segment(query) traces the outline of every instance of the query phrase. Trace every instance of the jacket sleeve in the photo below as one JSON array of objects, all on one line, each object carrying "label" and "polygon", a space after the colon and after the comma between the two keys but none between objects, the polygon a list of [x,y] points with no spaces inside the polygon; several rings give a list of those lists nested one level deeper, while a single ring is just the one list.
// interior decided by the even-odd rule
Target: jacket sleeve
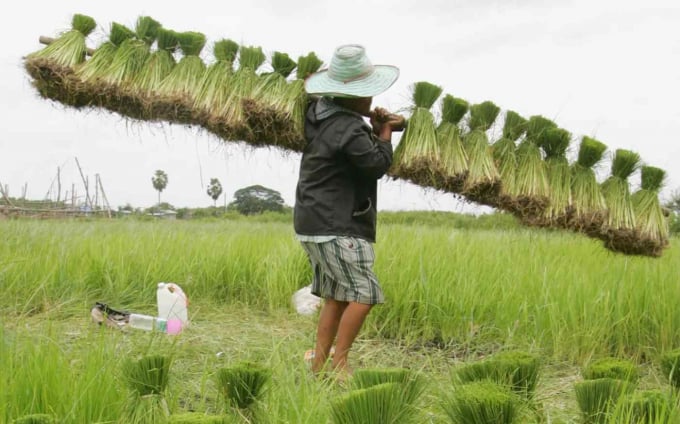
[{"label": "jacket sleeve", "polygon": [[365,175],[370,178],[378,179],[382,177],[392,164],[393,150],[390,142],[374,139],[369,131],[362,125],[351,125],[344,135],[341,145],[342,150],[348,160]]}]

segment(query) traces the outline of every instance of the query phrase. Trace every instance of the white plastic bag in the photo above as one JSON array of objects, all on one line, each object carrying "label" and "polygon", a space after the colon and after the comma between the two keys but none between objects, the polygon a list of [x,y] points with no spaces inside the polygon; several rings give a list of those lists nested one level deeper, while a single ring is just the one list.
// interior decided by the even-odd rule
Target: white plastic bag
[{"label": "white plastic bag", "polygon": [[295,292],[292,297],[292,302],[297,312],[302,315],[312,315],[316,312],[319,307],[322,299],[316,296],[311,293],[311,284],[304,287]]}]

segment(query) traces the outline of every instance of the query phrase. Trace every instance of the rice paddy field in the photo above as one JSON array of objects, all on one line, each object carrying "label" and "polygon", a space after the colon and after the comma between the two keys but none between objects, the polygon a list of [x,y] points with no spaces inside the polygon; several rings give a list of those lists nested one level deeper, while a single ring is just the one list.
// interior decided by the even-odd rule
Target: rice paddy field
[{"label": "rice paddy field", "polygon": [[[296,314],[290,295],[310,282],[312,272],[288,222],[249,220],[144,221],[121,220],[0,220],[0,370],[0,422],[8,423],[30,414],[49,414],[62,423],[120,423],[130,395],[121,372],[126,361],[151,354],[167,355],[172,359],[165,399],[171,417],[192,413],[197,417],[218,417],[226,423],[331,423],[333,401],[347,395],[350,386],[313,377],[302,355],[313,347],[316,317]],[[521,350],[540,357],[540,374],[532,401],[520,408],[517,423],[580,423],[584,421],[574,392],[584,366],[599,358],[612,357],[633,361],[641,375],[635,390],[655,390],[675,396],[659,362],[664,354],[680,346],[680,284],[680,254],[674,237],[661,258],[629,256],[608,251],[596,240],[563,231],[539,230],[516,226],[463,228],[453,219],[426,219],[425,215],[379,223],[375,267],[388,302],[372,311],[349,359],[355,368],[408,368],[424,378],[425,385],[416,403],[416,423],[448,423],[452,421],[444,406],[457,389],[453,377],[458,368],[504,351]],[[177,336],[131,329],[126,331],[94,325],[89,310],[97,300],[119,309],[155,314],[155,286],[161,281],[178,283],[188,295],[191,325]],[[218,370],[246,360],[271,369],[271,378],[252,415],[230,408],[221,396],[216,377]]]}]

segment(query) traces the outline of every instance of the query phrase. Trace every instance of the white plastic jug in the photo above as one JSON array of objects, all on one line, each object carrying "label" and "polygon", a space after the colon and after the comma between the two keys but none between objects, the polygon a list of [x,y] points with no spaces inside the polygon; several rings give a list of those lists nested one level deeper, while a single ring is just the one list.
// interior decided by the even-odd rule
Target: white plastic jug
[{"label": "white plastic jug", "polygon": [[188,298],[179,286],[174,283],[159,282],[157,288],[158,317],[169,320],[180,320],[183,327],[188,326]]}]

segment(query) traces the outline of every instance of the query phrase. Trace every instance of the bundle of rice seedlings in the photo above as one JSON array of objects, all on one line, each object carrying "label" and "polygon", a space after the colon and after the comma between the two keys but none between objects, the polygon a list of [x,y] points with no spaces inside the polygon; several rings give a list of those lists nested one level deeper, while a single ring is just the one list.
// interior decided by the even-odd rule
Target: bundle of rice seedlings
[{"label": "bundle of rice seedlings", "polygon": [[618,401],[625,395],[632,393],[635,387],[627,381],[609,378],[600,378],[598,379],[588,380],[577,382],[574,386],[578,405],[581,412],[584,424],[603,424],[607,422]]},{"label": "bundle of rice seedlings", "polygon": [[510,210],[527,224],[534,224],[537,217],[541,217],[548,204],[549,185],[546,164],[543,159],[539,145],[539,140],[548,129],[557,127],[555,123],[539,115],[530,117],[526,124],[526,135],[519,145],[516,152],[517,160],[517,169],[515,177],[516,196]]},{"label": "bundle of rice seedlings", "polygon": [[385,383],[396,383],[400,385],[401,389],[401,403],[406,407],[412,407],[423,392],[424,388],[423,380],[413,371],[405,368],[364,368],[356,370],[352,377],[352,384],[355,389],[363,389]]},{"label": "bundle of rice seedlings", "polygon": [[631,197],[634,209],[637,228],[642,239],[647,241],[659,247],[658,253],[661,254],[661,248],[668,245],[669,230],[668,226],[668,222],[664,214],[659,201],[659,192],[663,186],[666,175],[665,171],[659,168],[651,166],[641,166],[641,187]]},{"label": "bundle of rice seedlings", "polygon": [[411,408],[404,408],[401,402],[401,386],[396,383],[383,383],[366,388],[351,391],[346,395],[336,400],[331,403],[331,421],[335,424],[352,424],[375,423],[395,424],[400,423],[417,423],[416,411]]},{"label": "bundle of rice seedlings", "polygon": [[502,206],[507,209],[507,205],[517,193],[515,179],[515,175],[517,167],[516,146],[516,141],[523,135],[526,130],[527,120],[514,111],[508,109],[505,116],[502,137],[492,144],[492,151],[494,160],[499,173],[500,183],[500,201]]},{"label": "bundle of rice seedlings", "polygon": [[119,23],[112,22],[109,33],[109,41],[102,43],[94,52],[91,58],[76,68],[76,74],[81,81],[87,84],[92,83],[103,76],[112,63],[116,49],[126,40],[135,37],[135,32]]},{"label": "bundle of rice seedlings", "polygon": [[593,169],[602,159],[607,146],[593,138],[584,136],[581,142],[577,160],[571,167],[572,174],[571,178],[572,216],[569,225],[573,230],[584,232],[593,238],[599,236],[604,220],[606,205]]},{"label": "bundle of rice seedlings", "polygon": [[604,245],[611,250],[633,254],[637,252],[639,238],[637,234],[635,217],[629,189],[628,177],[640,166],[640,156],[636,153],[623,149],[617,149],[612,160],[611,174],[601,185],[601,190],[607,206],[607,216],[604,230],[601,235],[604,240]]},{"label": "bundle of rice seedlings", "polygon": [[485,360],[466,365],[456,370],[454,374],[454,380],[458,383],[468,383],[476,381],[490,380],[511,390],[526,399],[533,398],[540,374],[540,359],[535,355],[520,351],[508,351],[499,353]]},{"label": "bundle of rice seedlings", "polygon": [[74,75],[75,66],[85,61],[87,48],[86,43],[86,37],[96,28],[96,23],[91,17],[79,14],[75,14],[72,19],[72,29],[63,33],[54,41],[42,49],[27,56],[24,62],[24,66],[29,75],[34,79],[33,85],[42,97],[58,101],[66,105],[77,107],[83,107],[85,102],[78,95],[77,90],[78,80]]},{"label": "bundle of rice seedlings", "polygon": [[161,355],[148,355],[137,361],[129,360],[124,363],[123,372],[123,378],[130,390],[130,394],[124,414],[121,418],[121,422],[130,424],[143,423],[165,423],[170,415],[164,395],[167,387],[171,362],[169,357]]},{"label": "bundle of rice seedlings", "polygon": [[658,390],[645,390],[643,391],[635,392],[622,397],[610,422],[634,424],[669,424],[673,422],[677,422],[678,417],[672,397]]},{"label": "bundle of rice seedlings", "polygon": [[102,80],[109,85],[121,90],[126,90],[127,87],[142,69],[150,53],[150,39],[156,37],[160,24],[152,18],[148,16],[142,16],[137,19],[135,30],[135,37],[125,39],[120,45],[113,58],[110,66],[102,76]]},{"label": "bundle of rice seedlings", "polygon": [[233,65],[240,46],[235,42],[229,39],[223,39],[216,42],[213,47],[213,53],[215,60],[206,70],[200,83],[200,88],[196,95],[194,105],[194,113],[198,122],[205,126],[211,110],[222,107],[227,101],[231,84],[231,77],[233,73]]},{"label": "bundle of rice seedlings", "polygon": [[266,59],[261,47],[251,46],[241,46],[239,53],[239,67],[230,80],[230,89],[226,101],[214,109],[206,124],[207,128],[225,140],[244,141],[253,142],[252,132],[247,124],[243,108],[243,99],[248,97],[259,77],[256,72]]},{"label": "bundle of rice seedlings", "polygon": [[639,378],[639,371],[637,367],[633,362],[624,359],[607,357],[595,360],[586,366],[582,371],[582,375],[584,379],[589,380],[604,378],[609,378],[627,381],[635,384]]},{"label": "bundle of rice seedlings", "polygon": [[28,415],[25,415],[16,419],[11,422],[17,424],[57,424],[58,420],[54,416],[47,414],[32,414]]},{"label": "bundle of rice seedlings", "polygon": [[433,176],[432,169],[437,169],[440,158],[434,119],[430,109],[442,93],[442,87],[421,80],[412,86],[412,96],[414,104],[409,122],[393,155],[393,163],[390,174],[413,182],[422,186],[433,186]]},{"label": "bundle of rice seedlings", "polygon": [[310,75],[318,71],[323,63],[313,51],[306,55],[298,57],[296,73],[296,79],[289,83],[285,93],[282,97],[282,102],[289,105],[283,109],[291,109],[290,116],[290,120],[292,124],[292,129],[289,138],[286,142],[289,149],[296,151],[302,151],[306,143],[304,135],[304,123],[306,110],[309,103],[309,98],[304,88],[304,80]]},{"label": "bundle of rice seedlings", "polygon": [[90,106],[101,107],[107,107],[109,103],[109,86],[103,81],[112,63],[118,48],[124,41],[135,37],[135,32],[121,24],[114,22],[111,25],[109,35],[109,41],[102,43],[94,52],[90,59],[76,67],[75,74],[79,82],[75,89],[83,104]]},{"label": "bundle of rice seedlings", "polygon": [[468,158],[468,171],[463,190],[465,195],[472,200],[491,206],[497,206],[499,183],[499,174],[493,159],[493,153],[486,132],[492,126],[501,109],[489,100],[471,106],[468,124],[470,131],[465,135],[463,144]]},{"label": "bundle of rice seedlings", "polygon": [[217,381],[219,389],[223,397],[227,404],[238,409],[245,410],[253,407],[256,401],[260,400],[264,394],[266,386],[271,377],[271,370],[257,364],[248,362],[243,362],[233,366],[219,369],[217,373]]},{"label": "bundle of rice seedlings", "polygon": [[660,365],[662,373],[667,377],[669,382],[672,387],[676,389],[680,389],[680,349],[675,349],[670,351],[663,354],[660,361]]},{"label": "bundle of rice seedlings", "polygon": [[484,102],[470,106],[470,114],[468,122],[469,131],[486,131],[491,128],[497,117],[500,112],[500,108],[491,101],[484,101]]},{"label": "bundle of rice seedlings", "polygon": [[[178,34],[174,31],[162,28],[157,29],[157,49],[149,55],[142,69],[132,82],[131,87],[143,101],[146,105],[145,110],[148,111],[150,107],[150,99],[157,97],[162,83],[171,72],[176,63],[173,55],[179,44]],[[152,117],[147,115],[147,119]]]},{"label": "bundle of rice seedlings", "polygon": [[172,122],[193,123],[193,107],[197,94],[201,88],[201,83],[206,70],[206,65],[199,56],[206,42],[206,36],[200,32],[187,31],[176,34],[179,46],[184,55],[167,76],[161,83],[157,90],[158,96],[153,105],[153,114],[159,118]]},{"label": "bundle of rice seedlings", "polygon": [[566,130],[559,128],[549,128],[540,139],[540,145],[545,154],[545,158],[549,185],[548,198],[549,203],[544,213],[545,222],[541,224],[551,226],[558,224],[565,228],[567,221],[567,215],[568,209],[571,203],[571,170],[566,155],[571,139],[571,134]]},{"label": "bundle of rice seedlings", "polygon": [[507,389],[491,381],[477,381],[456,387],[454,394],[444,401],[442,406],[451,423],[456,424],[511,424],[516,422],[521,406],[518,398]]},{"label": "bundle of rice seedlings", "polygon": [[142,16],[137,19],[134,38],[129,38],[122,42],[116,51],[110,65],[102,76],[98,85],[100,90],[98,94],[106,102],[103,106],[124,116],[139,119],[147,119],[147,114],[141,98],[133,87],[133,82],[143,70],[149,56],[151,42],[157,35],[160,24],[152,18],[147,16]]},{"label": "bundle of rice seedlings", "polygon": [[463,147],[462,141],[461,130],[459,126],[460,121],[467,112],[469,108],[468,102],[460,98],[456,98],[449,94],[442,99],[442,119],[436,131],[436,135],[440,154],[440,159],[438,166],[435,170],[437,183],[437,187],[450,192],[457,193],[461,193],[467,172],[467,156]]},{"label": "bundle of rice seedlings", "polygon": [[[223,139],[240,139],[247,138],[252,144],[259,145],[265,143],[269,145],[274,144],[295,151],[302,151],[306,143],[303,130],[304,124],[304,116],[309,99],[304,89],[304,79],[319,69],[323,62],[312,52],[307,55],[298,57],[297,68],[297,78],[283,86],[284,90],[275,98],[270,101],[271,107],[264,112],[257,99],[249,90],[247,86],[239,88],[234,95],[230,94],[227,100],[216,107],[222,115],[232,116],[245,118],[245,122],[236,119],[236,128],[231,128],[229,123],[221,116],[212,116],[205,126]],[[244,59],[240,60],[238,76],[231,79],[228,87],[242,86],[246,76],[253,77],[253,81],[258,81],[254,71],[261,63],[264,57],[259,48],[250,47],[243,53]],[[279,68],[285,69],[284,62],[288,62],[284,56],[276,55]],[[237,100],[240,96],[245,96],[241,101],[242,110],[229,104]],[[267,127],[263,119],[270,123],[275,121],[276,127]],[[249,132],[249,128],[254,128],[258,131]],[[270,113],[274,113],[275,117],[270,119]]]},{"label": "bundle of rice seedlings", "polygon": [[72,29],[63,33],[54,41],[42,49],[29,55],[27,59],[32,62],[46,62],[44,66],[53,67],[55,71],[63,71],[63,68],[69,69],[80,63],[84,62],[86,57],[86,38],[96,27],[96,23],[93,18],[80,14],[74,14],[71,23]]},{"label": "bundle of rice seedlings", "polygon": [[296,62],[290,58],[288,54],[280,52],[274,52],[271,59],[273,72],[261,75],[253,89],[242,101],[248,124],[253,132],[253,144],[274,145],[286,145],[286,141],[291,137],[289,133],[295,130],[292,120],[292,116],[296,103],[296,99],[287,98],[288,88],[287,78],[296,67]]}]

